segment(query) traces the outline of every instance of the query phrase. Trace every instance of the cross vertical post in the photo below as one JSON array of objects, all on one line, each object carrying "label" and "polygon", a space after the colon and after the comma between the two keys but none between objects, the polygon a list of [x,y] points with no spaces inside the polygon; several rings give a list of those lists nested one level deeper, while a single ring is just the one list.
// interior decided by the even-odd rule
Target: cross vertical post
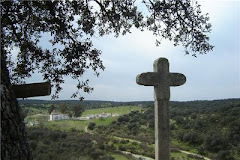
[{"label": "cross vertical post", "polygon": [[186,82],[186,78],[183,74],[177,73],[169,73],[169,64],[167,59],[165,58],[160,58],[156,60],[155,61],[153,66],[154,68],[154,72],[149,72],[143,73],[138,75],[136,79],[137,84],[147,86],[154,86],[154,93],[155,127],[155,160],[170,160],[170,131],[169,127],[170,121],[169,102],[170,96],[170,86],[178,86],[182,85]]}]

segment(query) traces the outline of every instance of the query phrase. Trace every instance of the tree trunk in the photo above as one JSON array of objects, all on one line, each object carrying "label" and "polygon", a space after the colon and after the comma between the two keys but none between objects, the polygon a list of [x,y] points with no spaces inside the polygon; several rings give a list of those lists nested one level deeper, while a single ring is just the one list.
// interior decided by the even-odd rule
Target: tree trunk
[{"label": "tree trunk", "polygon": [[30,152],[28,146],[25,130],[25,125],[23,122],[23,118],[20,113],[20,111],[17,100],[16,99],[14,93],[10,84],[8,68],[7,70],[5,60],[3,52],[1,53],[1,159],[4,160],[32,160],[32,157]]}]

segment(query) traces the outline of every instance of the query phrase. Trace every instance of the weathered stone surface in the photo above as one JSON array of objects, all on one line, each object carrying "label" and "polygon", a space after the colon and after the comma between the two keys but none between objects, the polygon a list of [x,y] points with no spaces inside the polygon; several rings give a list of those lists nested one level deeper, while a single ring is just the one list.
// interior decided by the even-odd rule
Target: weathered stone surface
[{"label": "weathered stone surface", "polygon": [[21,117],[17,102],[10,84],[8,71],[6,68],[5,61],[2,53],[1,58],[1,159],[4,160],[31,160],[32,158],[30,152],[28,148],[27,139],[26,141],[25,125],[23,122],[23,117]]},{"label": "weathered stone surface", "polygon": [[167,59],[165,58],[160,58],[154,61],[154,72],[148,72],[139,74],[136,79],[137,84],[147,86],[154,86],[155,92],[155,99],[158,100],[169,100],[170,98],[170,86],[178,86],[182,85],[186,82],[186,78],[183,74],[179,73],[169,73],[169,63]]},{"label": "weathered stone surface", "polygon": [[179,73],[170,73],[169,76],[170,86],[179,86],[183,85],[186,81],[186,78],[183,74]]},{"label": "weathered stone surface", "polygon": [[154,105],[155,113],[155,160],[170,160],[170,121],[169,116],[170,118],[169,107],[169,101],[161,100],[163,101],[155,101]]},{"label": "weathered stone surface", "polygon": [[144,73],[139,74],[136,79],[137,84],[147,86],[154,86],[155,111],[155,160],[169,160],[170,158],[170,134],[169,127],[170,119],[169,108],[170,90],[170,86],[178,86],[182,85],[186,82],[186,78],[183,74],[177,73],[169,73],[169,64],[167,59],[165,58],[160,58],[156,60],[155,61],[153,65],[154,68],[154,72],[150,72]]},{"label": "weathered stone surface", "polygon": [[43,96],[50,95],[51,93],[51,86],[50,82],[45,82],[41,83],[35,83],[19,85],[12,85],[13,90],[15,94],[16,98],[23,98],[32,97]]},{"label": "weathered stone surface", "polygon": [[159,80],[158,73],[154,72],[148,72],[146,73],[142,73],[137,76],[136,80],[137,84],[147,86],[153,86],[158,85],[160,78]]}]

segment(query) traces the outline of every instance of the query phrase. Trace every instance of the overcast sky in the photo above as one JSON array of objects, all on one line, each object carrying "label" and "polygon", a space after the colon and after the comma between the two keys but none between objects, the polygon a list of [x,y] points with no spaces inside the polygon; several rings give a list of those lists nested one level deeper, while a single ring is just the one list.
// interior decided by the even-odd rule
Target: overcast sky
[{"label": "overcast sky", "polygon": [[[183,86],[175,87],[171,87],[171,101],[209,100],[233,98],[240,98],[240,51],[239,47],[240,27],[240,0],[202,0],[198,3],[202,4],[202,11],[210,13],[210,21],[213,25],[211,34],[210,35],[211,43],[215,46],[214,50],[206,55],[200,55],[196,58],[185,54],[183,47],[175,47],[168,41],[163,41],[161,45],[157,47],[155,45],[155,38],[151,33],[146,31],[142,32],[137,30],[132,30],[132,34],[115,38],[112,35],[94,39],[94,46],[102,51],[101,57],[106,68],[98,77],[94,76],[90,71],[83,78],[90,78],[90,86],[94,87],[94,91],[90,94],[82,94],[86,100],[99,100],[122,101],[148,101],[153,100],[153,87],[140,86],[136,84],[136,76],[140,73],[153,71],[153,64],[154,60],[160,57],[164,57],[168,59],[170,64],[170,72],[177,72],[182,73],[187,77],[187,81]],[[63,84],[63,90],[60,94],[60,100],[65,99],[69,99],[75,90],[76,82],[67,77],[65,84]],[[35,76],[28,80],[28,83],[42,81],[39,76]],[[37,99],[51,100],[51,95],[44,97],[38,97]]]}]

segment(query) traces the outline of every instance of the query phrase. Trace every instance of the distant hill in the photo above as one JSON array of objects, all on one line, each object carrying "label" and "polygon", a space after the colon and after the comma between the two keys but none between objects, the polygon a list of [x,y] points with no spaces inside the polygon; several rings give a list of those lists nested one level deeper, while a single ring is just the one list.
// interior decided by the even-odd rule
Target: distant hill
[{"label": "distant hill", "polygon": [[84,109],[101,108],[111,107],[122,106],[135,106],[148,107],[153,106],[153,101],[143,101],[125,102],[119,102],[109,101],[91,100],[86,100],[82,101],[76,100],[56,100],[52,101],[44,100],[18,100],[19,104],[22,105],[33,105],[38,106],[51,104],[50,105],[54,104],[53,105],[67,104],[70,105],[76,104],[80,104],[86,108]]},{"label": "distant hill", "polygon": [[[153,107],[154,105],[154,101],[142,101],[122,102],[111,101],[91,100],[86,100],[82,101],[76,100],[55,100],[51,101],[47,100],[18,100],[19,104],[22,105],[32,105],[30,104],[41,105],[52,104],[54,105],[67,104],[71,105],[76,104],[80,104],[84,106],[86,108],[84,109],[98,108],[102,108],[120,106],[134,106],[149,107]],[[184,108],[193,107],[201,107],[199,108],[206,106],[206,104],[208,104],[207,106],[212,106],[210,107],[218,106],[220,105],[216,105],[217,104],[227,103],[240,102],[240,98],[235,98],[237,99],[229,99],[215,100],[211,100],[191,101],[182,102],[176,101],[172,101],[170,102],[170,106],[174,108],[176,106],[181,108],[186,107]],[[215,105],[210,105],[211,104],[215,104]]]}]

